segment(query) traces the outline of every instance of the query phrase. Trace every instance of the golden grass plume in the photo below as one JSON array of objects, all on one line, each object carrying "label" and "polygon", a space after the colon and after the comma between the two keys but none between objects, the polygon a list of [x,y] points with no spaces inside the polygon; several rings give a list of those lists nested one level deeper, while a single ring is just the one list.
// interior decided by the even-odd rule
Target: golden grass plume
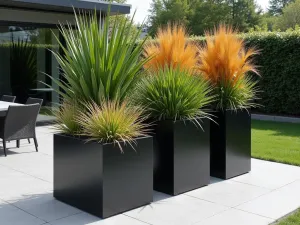
[{"label": "golden grass plume", "polygon": [[246,49],[244,41],[237,36],[237,32],[231,27],[222,24],[215,28],[213,32],[206,32],[206,41],[204,45],[200,47],[199,52],[199,69],[204,75],[207,78],[214,84],[218,84],[221,82],[229,82],[234,85],[241,77],[246,75],[250,71],[258,74],[256,67],[251,60],[252,56],[258,53],[254,48]]},{"label": "golden grass plume", "polygon": [[157,71],[162,68],[168,67],[169,68],[174,68],[179,67],[186,70],[195,70],[197,63],[197,49],[196,45],[192,43],[187,41],[188,35],[186,29],[183,25],[177,24],[173,25],[169,24],[165,27],[160,27],[156,36],[157,43],[151,42],[153,43],[146,44],[144,52],[144,57],[148,58],[148,57],[152,58],[144,65],[145,70],[146,69]]}]

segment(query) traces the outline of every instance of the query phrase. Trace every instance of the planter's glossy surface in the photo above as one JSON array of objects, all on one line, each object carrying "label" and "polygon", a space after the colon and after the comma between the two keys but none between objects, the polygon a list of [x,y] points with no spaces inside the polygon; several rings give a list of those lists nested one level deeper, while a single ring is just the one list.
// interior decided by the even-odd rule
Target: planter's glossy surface
[{"label": "planter's glossy surface", "polygon": [[205,118],[202,124],[204,131],[197,127],[190,121],[178,121],[174,123],[173,121],[159,121],[154,128],[154,189],[157,191],[172,195],[176,195],[198,188],[208,185],[210,181],[209,150],[209,121]]},{"label": "planter's glossy surface", "polygon": [[80,139],[73,137],[58,134],[54,134],[54,197],[61,201],[87,212],[102,218],[106,218],[147,204],[152,203],[153,189],[153,137],[136,139],[137,145],[134,150],[128,145],[122,145],[124,152],[122,155],[117,144],[101,144],[93,142],[87,143]]},{"label": "planter's glossy surface", "polygon": [[251,168],[251,115],[246,110],[242,111],[240,110],[236,112],[229,110],[225,112],[216,112],[215,114],[216,118],[213,119],[218,123],[211,122],[211,133],[210,137],[211,155],[211,175],[223,179],[228,179],[250,172]]}]

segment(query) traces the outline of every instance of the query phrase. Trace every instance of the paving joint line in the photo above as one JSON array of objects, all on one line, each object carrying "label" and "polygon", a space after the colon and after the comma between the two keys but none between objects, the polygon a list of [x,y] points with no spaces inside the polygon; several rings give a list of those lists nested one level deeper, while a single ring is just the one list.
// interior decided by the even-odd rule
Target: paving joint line
[{"label": "paving joint line", "polygon": [[255,213],[240,209],[234,208],[233,209],[244,212],[254,215],[269,219],[270,219],[275,221],[276,219],[269,217],[259,214]]},{"label": "paving joint line", "polygon": [[201,222],[205,222],[204,221],[219,215],[225,213],[225,212],[230,210],[233,208],[229,207],[227,209],[220,211],[222,212],[217,213],[213,214],[215,215],[209,216],[208,217],[203,219],[203,220],[198,221],[192,224],[195,225]]},{"label": "paving joint line", "polygon": [[201,198],[194,196],[192,196],[186,193],[182,194],[196,199],[211,203],[219,205],[230,208],[232,206],[229,206],[215,202]]},{"label": "paving joint line", "polygon": [[252,184],[247,183],[242,181],[230,180],[230,181],[238,183],[244,184],[255,187],[262,188],[272,191],[270,190],[274,190],[273,189],[265,187]]},{"label": "paving joint line", "polygon": [[120,214],[122,215],[135,220],[149,225],[153,225],[155,224],[149,223],[144,221],[133,217],[125,214],[123,213],[124,214]]},{"label": "paving joint line", "polygon": [[5,167],[14,171],[19,172],[32,177],[48,183],[53,184],[53,182],[48,181],[38,177],[32,175],[19,170],[13,168],[6,165],[4,165],[0,163],[1,166]]},{"label": "paving joint line", "polygon": [[28,214],[42,221],[42,222],[46,222],[44,223],[42,224],[49,223],[43,219],[40,218],[33,214],[29,212],[28,212],[12,203],[9,202],[1,199],[3,201],[9,205],[10,205],[26,213],[27,214]]},{"label": "paving joint line", "polygon": [[79,214],[86,213],[84,211],[80,211],[82,212],[75,213],[71,215],[65,216],[57,219],[51,220],[50,222],[46,222],[50,224],[53,222],[68,218],[69,217],[71,217]]}]

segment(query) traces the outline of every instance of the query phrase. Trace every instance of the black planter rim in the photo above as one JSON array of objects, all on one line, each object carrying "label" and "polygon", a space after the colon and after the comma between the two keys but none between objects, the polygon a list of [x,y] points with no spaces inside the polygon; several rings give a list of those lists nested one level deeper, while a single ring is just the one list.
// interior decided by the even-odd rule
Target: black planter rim
[{"label": "black planter rim", "polygon": [[[91,143],[95,143],[103,146],[108,145],[117,144],[113,142],[105,143],[103,143],[95,141],[88,141],[88,137],[86,136],[74,135],[63,133],[55,133],[54,135],[66,137],[71,138],[78,140],[79,140],[86,143],[87,144]],[[138,137],[134,138],[135,141],[151,138],[153,137],[150,135],[148,135],[144,137]],[[119,142],[121,145],[128,144],[123,141],[119,141]]]}]

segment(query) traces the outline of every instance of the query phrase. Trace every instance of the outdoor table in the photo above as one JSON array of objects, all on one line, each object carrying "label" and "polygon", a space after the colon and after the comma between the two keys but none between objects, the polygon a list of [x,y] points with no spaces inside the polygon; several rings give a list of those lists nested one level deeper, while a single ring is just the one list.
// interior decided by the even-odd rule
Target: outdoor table
[{"label": "outdoor table", "polygon": [[7,111],[9,107],[9,106],[13,105],[11,106],[18,106],[19,104],[19,106],[23,104],[15,103],[8,102],[2,101],[0,101],[0,117],[4,117],[5,116]]}]

